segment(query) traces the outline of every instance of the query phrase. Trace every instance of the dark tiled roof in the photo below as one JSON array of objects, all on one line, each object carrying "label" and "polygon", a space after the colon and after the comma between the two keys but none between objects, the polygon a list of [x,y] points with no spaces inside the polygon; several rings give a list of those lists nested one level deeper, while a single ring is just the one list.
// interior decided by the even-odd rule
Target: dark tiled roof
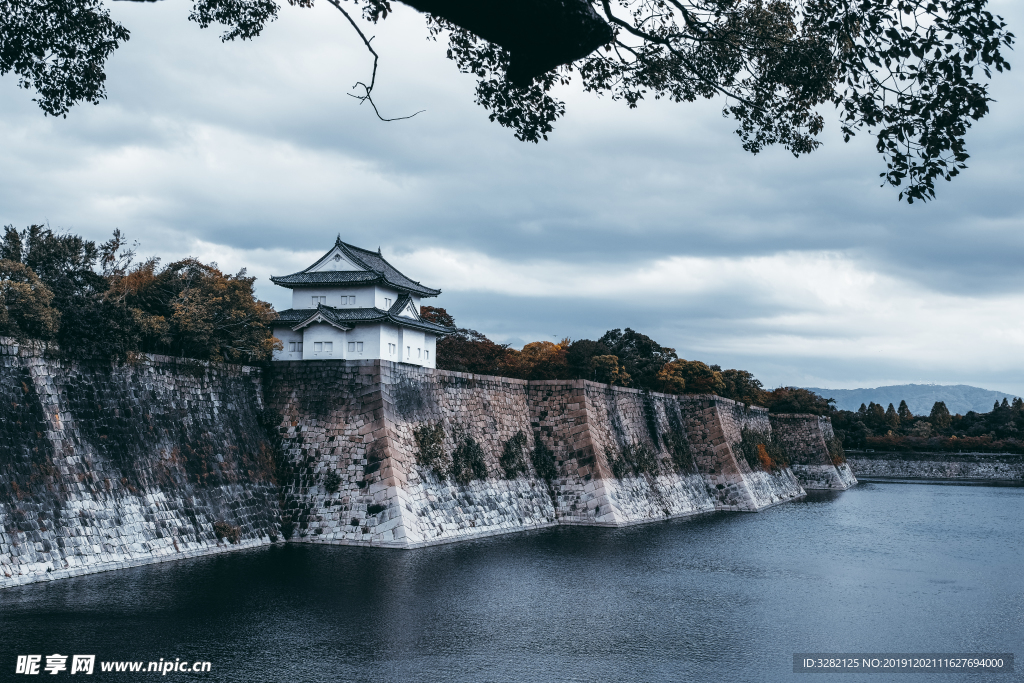
[{"label": "dark tiled roof", "polygon": [[[416,294],[423,297],[432,297],[441,294],[440,290],[428,288],[406,277],[385,260],[380,253],[359,248],[341,241],[339,236],[334,247],[340,248],[353,262],[364,267],[367,271],[311,271],[312,266],[300,272],[278,277],[271,276],[271,281],[278,285],[291,288],[312,285],[384,282],[399,290]],[[320,263],[323,257],[316,262]]]},{"label": "dark tiled roof", "polygon": [[[320,304],[316,309],[289,309],[279,312],[278,321],[292,327],[309,319],[319,312],[327,319],[339,325],[353,325],[359,323],[391,323],[437,334],[443,334],[452,333],[453,329],[420,319],[413,319],[397,315],[397,303],[389,311],[373,308],[334,308]],[[405,296],[400,301],[404,300],[408,301],[409,297]]]}]

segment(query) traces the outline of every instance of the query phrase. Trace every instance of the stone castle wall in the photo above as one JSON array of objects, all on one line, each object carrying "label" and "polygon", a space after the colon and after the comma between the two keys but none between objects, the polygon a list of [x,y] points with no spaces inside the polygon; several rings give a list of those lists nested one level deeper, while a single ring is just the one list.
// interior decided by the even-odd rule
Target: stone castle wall
[{"label": "stone castle wall", "polygon": [[149,357],[132,364],[114,366],[106,362],[72,362],[50,357],[40,349],[0,338],[0,587],[206,554],[267,543],[277,536],[278,522],[273,450],[260,424],[262,409],[259,371],[235,366],[213,368],[198,362],[181,362],[165,357]]},{"label": "stone castle wall", "polygon": [[[286,540],[301,542],[413,547],[560,524],[624,525],[718,510],[756,511],[804,494],[792,471],[752,471],[736,447],[745,427],[766,433],[773,428],[765,411],[714,396],[670,396],[578,380],[533,382],[434,370],[377,360],[278,362],[263,370],[151,356],[130,364],[67,361],[7,342],[0,349],[0,587]],[[477,473],[458,482],[451,467],[458,453],[472,453]],[[434,434],[439,461],[425,462],[423,434]]]},{"label": "stone castle wall", "polygon": [[810,414],[771,414],[770,419],[772,428],[784,447],[791,461],[791,470],[805,489],[834,490],[844,490],[858,483],[848,463],[833,457],[828,445],[836,438],[829,418]]},{"label": "stone castle wall", "polygon": [[[716,510],[757,510],[804,494],[789,470],[773,473],[754,471],[732,451],[744,426],[770,431],[766,411],[712,396],[670,396],[576,380],[526,381],[427,369],[377,360],[275,363],[267,375],[267,403],[282,416],[282,451],[290,474],[282,476],[284,534],[296,541],[411,547],[558,524],[622,525]],[[469,442],[479,448],[482,472],[461,484],[451,471],[458,450]],[[500,461],[515,438],[522,439],[521,471],[510,476]],[[437,430],[439,463],[424,463],[423,430]],[[550,458],[550,473],[539,472],[535,457]],[[623,467],[622,460],[643,460],[646,465]]]}]

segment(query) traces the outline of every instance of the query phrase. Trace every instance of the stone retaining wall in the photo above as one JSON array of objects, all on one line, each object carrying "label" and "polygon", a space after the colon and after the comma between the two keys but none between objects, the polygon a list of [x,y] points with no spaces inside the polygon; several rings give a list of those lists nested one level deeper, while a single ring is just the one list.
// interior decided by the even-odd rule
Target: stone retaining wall
[{"label": "stone retaining wall", "polygon": [[[282,449],[289,474],[282,477],[284,534],[295,541],[411,547],[558,524],[622,525],[716,510],[756,510],[803,495],[803,489],[789,470],[772,473],[754,471],[732,451],[742,428],[751,425],[764,432],[771,430],[766,411],[713,396],[667,396],[578,380],[526,381],[427,369],[375,360],[275,363],[267,375],[267,402],[282,415]],[[481,473],[459,484],[451,470],[455,452],[469,442],[479,448]],[[510,478],[500,460],[517,434],[524,445],[519,457],[522,471]],[[429,466],[417,437],[437,428],[440,461]],[[614,463],[641,453],[646,465],[639,470]],[[546,476],[532,460],[541,451],[551,461],[551,472]]]},{"label": "stone retaining wall", "polygon": [[959,479],[1013,483],[1024,485],[1024,465],[1019,456],[1003,458],[997,454],[987,454],[987,457],[975,457],[959,461],[946,458],[955,458],[956,454],[934,454],[937,459],[927,459],[929,454],[913,454],[913,459],[903,458],[901,454],[891,453],[878,457],[848,456],[848,461],[853,471],[862,477],[875,477],[901,479],[942,479],[955,480]]},{"label": "stone retaining wall", "polygon": [[40,347],[21,346],[8,339],[0,339],[0,587],[213,553],[268,543],[277,536],[278,521],[273,450],[259,423],[262,407],[259,371],[235,366],[217,366],[153,356],[123,366],[104,362],[67,362],[47,355]]},{"label": "stone retaining wall", "polygon": [[830,451],[829,446],[836,438],[829,418],[810,414],[772,414],[770,418],[771,424],[791,460],[791,470],[805,489],[844,490],[858,483],[847,463],[843,461],[837,462]]}]

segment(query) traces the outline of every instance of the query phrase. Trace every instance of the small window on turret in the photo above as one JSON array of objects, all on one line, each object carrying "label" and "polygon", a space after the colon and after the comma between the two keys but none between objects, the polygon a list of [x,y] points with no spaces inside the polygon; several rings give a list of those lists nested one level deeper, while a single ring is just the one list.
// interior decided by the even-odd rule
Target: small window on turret
[{"label": "small window on turret", "polygon": [[356,296],[349,296],[349,305],[356,305]]}]

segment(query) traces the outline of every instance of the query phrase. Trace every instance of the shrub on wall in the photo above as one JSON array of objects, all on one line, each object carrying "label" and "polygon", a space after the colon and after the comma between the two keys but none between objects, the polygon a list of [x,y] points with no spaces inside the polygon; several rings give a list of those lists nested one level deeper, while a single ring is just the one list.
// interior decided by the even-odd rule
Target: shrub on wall
[{"label": "shrub on wall", "polygon": [[414,438],[418,447],[416,458],[418,464],[432,469],[436,472],[441,473],[448,469],[445,465],[447,459],[443,450],[444,432],[443,427],[440,423],[436,425],[426,424],[414,430]]},{"label": "shrub on wall", "polygon": [[333,471],[328,472],[324,479],[324,487],[327,492],[331,494],[337,493],[340,488],[341,482],[342,481],[340,476],[337,472],[332,470]]},{"label": "shrub on wall", "polygon": [[464,485],[475,479],[486,479],[487,471],[483,449],[473,437],[466,436],[452,454],[452,461],[451,476],[458,483]]},{"label": "shrub on wall", "polygon": [[514,479],[517,475],[527,472],[528,468],[525,459],[525,454],[527,442],[525,434],[520,430],[508,440],[504,443],[501,455],[499,461],[506,479]]},{"label": "shrub on wall", "polygon": [[218,521],[213,524],[214,534],[218,540],[226,539],[233,544],[237,544],[240,539],[240,528],[223,521]]},{"label": "shrub on wall", "polygon": [[789,466],[789,462],[784,449],[775,435],[771,435],[755,430],[744,428],[741,433],[741,442],[737,445],[752,471],[777,471]]},{"label": "shrub on wall", "polygon": [[554,454],[543,442],[538,434],[535,434],[535,447],[531,454],[531,458],[535,471],[539,477],[549,482],[556,478],[557,474],[557,469]]}]

